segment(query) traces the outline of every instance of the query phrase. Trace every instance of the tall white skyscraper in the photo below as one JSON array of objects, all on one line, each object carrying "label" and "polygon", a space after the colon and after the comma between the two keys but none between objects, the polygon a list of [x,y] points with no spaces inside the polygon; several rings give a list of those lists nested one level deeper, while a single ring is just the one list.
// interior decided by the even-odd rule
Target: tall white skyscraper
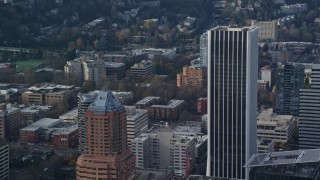
[{"label": "tall white skyscraper", "polygon": [[258,29],[255,27],[222,27],[220,26],[208,31],[208,138],[207,176],[241,179],[248,179],[248,173],[243,166],[256,151],[257,88],[258,64]]}]

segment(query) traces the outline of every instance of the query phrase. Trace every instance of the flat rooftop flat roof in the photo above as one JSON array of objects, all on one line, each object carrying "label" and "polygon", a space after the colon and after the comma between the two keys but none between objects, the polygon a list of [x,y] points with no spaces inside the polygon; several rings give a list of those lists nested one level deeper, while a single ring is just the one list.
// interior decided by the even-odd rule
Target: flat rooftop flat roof
[{"label": "flat rooftop flat roof", "polygon": [[152,96],[148,96],[143,99],[137,102],[136,104],[142,104],[143,105],[154,100],[160,100],[160,97]]},{"label": "flat rooftop flat roof", "polygon": [[262,153],[253,155],[249,160],[244,166],[244,167],[248,168],[257,167],[270,166],[285,165],[289,164],[310,163],[316,163],[320,162],[320,149],[308,149],[306,150],[285,151],[280,152]]}]

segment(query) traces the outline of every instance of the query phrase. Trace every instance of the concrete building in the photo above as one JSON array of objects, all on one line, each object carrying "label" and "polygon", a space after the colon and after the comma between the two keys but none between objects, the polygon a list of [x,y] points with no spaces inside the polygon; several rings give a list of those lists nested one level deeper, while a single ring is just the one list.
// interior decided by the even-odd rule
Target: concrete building
[{"label": "concrete building", "polygon": [[251,25],[259,28],[259,40],[269,40],[273,41],[277,40],[278,26],[278,25],[276,20],[270,21],[262,21],[252,20]]},{"label": "concrete building", "polygon": [[152,60],[156,59],[156,60],[160,59],[169,60],[174,60],[176,56],[176,48],[169,49],[153,48],[145,48],[143,49],[136,49],[132,50],[132,54],[136,56],[146,54],[148,59]]},{"label": "concrete building", "polygon": [[183,111],[185,107],[185,103],[187,103],[183,100],[170,100],[168,104],[169,105],[153,105],[148,108],[148,117],[151,119],[167,120],[174,121],[178,120],[178,119],[180,115]]},{"label": "concrete building", "polygon": [[273,152],[274,150],[274,143],[272,139],[257,138],[257,153],[264,153]]},{"label": "concrete building", "polygon": [[291,115],[278,115],[274,113],[273,114],[273,109],[268,109],[266,110],[261,112],[257,118],[257,137],[259,138],[270,139],[274,141],[274,143],[282,143],[286,144],[293,134],[297,124],[297,118]]},{"label": "concrete building", "polygon": [[22,103],[26,105],[52,105],[65,106],[67,103],[68,98],[74,96],[80,91],[80,87],[71,86],[63,85],[59,85],[47,83],[42,83],[44,84],[36,85],[27,89],[27,91],[22,93]]},{"label": "concrete building", "polygon": [[250,173],[249,180],[273,180],[277,179],[304,180],[316,180],[320,178],[320,171],[319,167],[320,163],[320,149],[307,149],[305,150],[286,151],[278,152],[264,153],[254,154],[248,161],[245,165],[245,168],[250,168]]},{"label": "concrete building", "polygon": [[9,161],[10,163],[9,158],[9,145],[7,144],[0,144],[0,180],[9,180]]},{"label": "concrete building", "polygon": [[207,176],[213,176],[223,178],[248,179],[248,172],[243,166],[256,151],[256,135],[257,99],[258,55],[258,29],[255,27],[245,27],[219,26],[208,31],[208,131],[208,146],[207,169]]},{"label": "concrete building", "polygon": [[200,37],[200,48],[199,46],[200,52],[200,61],[202,66],[207,66],[208,64],[208,35],[206,31],[205,33],[203,33]]},{"label": "concrete building", "polygon": [[122,104],[121,105],[109,90],[108,92],[100,91],[93,103],[92,102],[84,114],[87,121],[87,125],[86,129],[87,133],[87,149],[78,157],[77,164],[76,175],[78,180],[93,179],[107,179],[130,180],[134,178],[135,158],[134,154],[132,153],[127,144],[127,130],[126,111]]},{"label": "concrete building", "polygon": [[127,138],[128,146],[131,147],[131,143],[134,138],[138,136],[142,133],[145,133],[148,129],[148,111],[144,109],[136,109],[136,107],[134,106],[125,106],[125,107],[127,114]]},{"label": "concrete building", "polygon": [[132,103],[133,101],[133,93],[132,91],[126,92],[112,91],[112,94],[117,98],[120,103],[124,105],[128,105]]},{"label": "concrete building", "polygon": [[265,66],[261,68],[261,80],[267,81],[269,85],[270,88],[272,84],[272,70],[270,66]]},{"label": "concrete building", "polygon": [[318,64],[312,64],[311,82],[311,86],[307,89],[300,89],[299,116],[299,149],[305,149],[309,148],[311,149],[316,148],[320,148],[320,134],[319,130],[320,126],[320,118],[319,120],[320,114],[320,77],[320,65]]},{"label": "concrete building", "polygon": [[78,58],[76,59],[75,59],[71,61],[67,61],[66,65],[64,67],[65,76],[68,78],[71,77],[77,78],[81,80],[82,82],[83,78],[83,60],[82,58]]},{"label": "concrete building", "polygon": [[124,78],[126,74],[126,67],[124,63],[107,62],[104,62],[106,70],[106,77],[111,78],[117,78],[115,79],[120,80]]},{"label": "concrete building", "polygon": [[187,66],[183,67],[183,69],[182,73],[177,74],[177,87],[193,87],[201,89],[202,88],[206,85],[207,72],[207,68],[200,65],[194,65],[190,66]]},{"label": "concrete building", "polygon": [[304,65],[290,63],[290,64],[281,65],[277,70],[276,95],[276,103],[275,112],[278,114],[291,115],[295,115],[296,117],[299,113],[299,91],[304,85]]},{"label": "concrete building", "polygon": [[201,115],[207,114],[207,98],[200,97],[202,98],[198,98],[197,101],[197,112],[200,116]]},{"label": "concrete building", "polygon": [[104,79],[106,76],[106,68],[103,61],[101,60],[88,60],[83,62],[83,77],[85,81],[92,81],[96,83],[96,84],[100,84]]},{"label": "concrete building", "polygon": [[266,91],[270,89],[269,82],[264,80],[259,80],[257,81],[258,87],[258,91]]},{"label": "concrete building", "polygon": [[187,173],[194,167],[195,163],[195,138],[191,137],[175,135],[173,131],[169,129],[165,128],[161,128],[147,134],[142,134],[133,140],[132,145],[132,149],[136,156],[136,166],[140,168],[168,168],[173,170],[175,176],[182,177],[186,177]]},{"label": "concrete building", "polygon": [[74,124],[78,123],[77,121],[78,113],[78,109],[76,108],[74,109],[69,111],[64,114],[59,116],[59,119],[63,121],[61,122],[71,123],[69,124]]},{"label": "concrete building", "polygon": [[155,69],[156,65],[150,61],[144,60],[143,60],[139,63],[137,63],[133,65],[130,69],[132,73],[138,76],[152,76],[156,74],[156,70]]},{"label": "concrete building", "polygon": [[49,106],[44,106],[33,105],[26,107],[22,109],[21,110],[21,125],[23,126],[27,126],[25,125],[31,124],[37,121],[38,120],[43,118],[47,116],[51,109],[51,107]]},{"label": "concrete building", "polygon": [[161,102],[161,98],[159,97],[152,96],[148,96],[143,99],[137,102],[135,105],[137,109],[145,109],[155,104],[159,104]]}]

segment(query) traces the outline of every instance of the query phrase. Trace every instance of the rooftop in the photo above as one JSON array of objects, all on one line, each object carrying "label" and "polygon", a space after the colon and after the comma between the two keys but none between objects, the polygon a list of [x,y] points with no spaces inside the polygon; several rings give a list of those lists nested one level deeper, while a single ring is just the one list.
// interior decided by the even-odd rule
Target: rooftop
[{"label": "rooftop", "polygon": [[146,169],[136,169],[136,174],[135,179],[144,180],[167,180],[169,179],[169,175],[167,171],[168,170],[162,170]]},{"label": "rooftop", "polygon": [[42,119],[41,119],[32,124],[29,125],[19,130],[30,131],[34,131],[40,128],[49,128],[49,127],[54,125],[60,122],[60,119],[44,118]]},{"label": "rooftop", "polygon": [[320,161],[320,149],[308,149],[306,150],[285,151],[280,152],[262,153],[253,155],[245,165],[244,167],[248,168],[266,166],[273,166],[290,164],[309,163],[319,163]]},{"label": "rooftop", "polygon": [[91,105],[90,103],[89,109],[94,111],[96,115],[97,114],[103,114],[107,112],[115,112],[122,111],[124,107],[123,106],[115,97],[112,93],[111,91],[100,91],[97,97]]},{"label": "rooftop", "polygon": [[62,114],[64,115],[59,116],[59,119],[68,121],[72,120],[76,120],[76,119],[78,115],[78,109],[76,108],[72,110],[67,112],[68,113]]},{"label": "rooftop", "polygon": [[118,68],[126,65],[124,63],[110,62],[104,62],[105,66],[108,67]]},{"label": "rooftop", "polygon": [[35,113],[41,111],[49,111],[51,108],[51,106],[43,106],[34,105],[27,107],[21,110],[21,113]]},{"label": "rooftop", "polygon": [[141,115],[149,113],[148,112],[148,111],[144,109],[136,109],[136,107],[134,106],[124,106],[127,112],[127,118],[130,119],[136,119],[136,118],[141,116]]},{"label": "rooftop", "polygon": [[152,96],[148,96],[143,99],[137,102],[136,104],[142,104],[143,105],[148,103],[154,100],[160,100],[160,97]]},{"label": "rooftop", "polygon": [[246,27],[230,26],[218,26],[210,30],[215,31],[250,31],[258,28],[254,27]]},{"label": "rooftop", "polygon": [[175,108],[180,105],[184,103],[186,101],[182,100],[170,100],[169,104],[167,105],[153,105],[150,107],[155,108]]}]

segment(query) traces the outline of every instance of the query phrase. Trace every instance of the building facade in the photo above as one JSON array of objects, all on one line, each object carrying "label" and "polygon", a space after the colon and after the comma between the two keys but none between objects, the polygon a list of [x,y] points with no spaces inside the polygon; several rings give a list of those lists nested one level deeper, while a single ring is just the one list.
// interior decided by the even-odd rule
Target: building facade
[{"label": "building facade", "polygon": [[299,115],[299,149],[305,149],[320,148],[320,134],[319,130],[320,126],[320,83],[320,64],[313,64],[312,66],[311,81],[311,85],[309,89],[300,89]]},{"label": "building facade", "polygon": [[198,98],[197,101],[197,113],[201,115],[207,114],[207,98]]},{"label": "building facade", "polygon": [[295,64],[292,63],[288,64],[282,65],[277,69],[276,96],[276,103],[275,112],[278,114],[291,115],[295,115],[296,117],[299,113],[299,92],[302,87],[303,89],[304,83],[304,66],[300,64]]},{"label": "building facade", "polygon": [[177,74],[177,87],[188,87],[203,88],[206,84],[207,72],[207,68],[200,65],[193,65],[191,66],[187,66],[183,67],[183,69],[182,73]]},{"label": "building facade", "polygon": [[255,27],[220,27],[220,26],[208,31],[208,47],[209,51],[208,56],[208,142],[207,176],[212,176],[224,178],[247,179],[248,173],[243,166],[256,151],[256,136],[257,98],[258,54],[258,29]]},{"label": "building facade", "polygon": [[150,61],[144,60],[143,60],[139,63],[135,63],[130,69],[132,73],[138,76],[152,76],[156,74],[156,65]]},{"label": "building facade", "polygon": [[136,107],[134,106],[125,106],[125,107],[127,114],[127,140],[129,147],[131,147],[131,143],[134,138],[138,136],[142,133],[145,133],[148,129],[148,111],[144,109],[136,109]]},{"label": "building facade", "polygon": [[200,52],[200,61],[202,66],[207,66],[208,64],[208,35],[206,31],[205,33],[203,33],[200,37],[200,48],[199,46]]},{"label": "building facade", "polygon": [[0,144],[0,180],[9,180],[9,145],[5,144]]},{"label": "building facade", "polygon": [[127,133],[126,112],[124,106],[120,104],[110,91],[106,92],[103,91],[99,92],[97,97],[85,112],[85,118],[87,122],[87,148],[79,157],[77,161],[77,173],[76,171],[77,180],[98,179],[108,179],[129,180],[134,178],[135,156],[129,148],[127,144]]},{"label": "building facade", "polygon": [[186,102],[183,100],[170,100],[168,104],[169,105],[153,105],[148,108],[148,117],[151,119],[163,120],[167,120],[176,121],[185,108],[185,106]]},{"label": "building facade", "polygon": [[278,25],[276,20],[270,21],[260,21],[252,20],[252,25],[258,27],[259,29],[259,40],[268,40],[275,41],[277,38],[278,29]]}]

